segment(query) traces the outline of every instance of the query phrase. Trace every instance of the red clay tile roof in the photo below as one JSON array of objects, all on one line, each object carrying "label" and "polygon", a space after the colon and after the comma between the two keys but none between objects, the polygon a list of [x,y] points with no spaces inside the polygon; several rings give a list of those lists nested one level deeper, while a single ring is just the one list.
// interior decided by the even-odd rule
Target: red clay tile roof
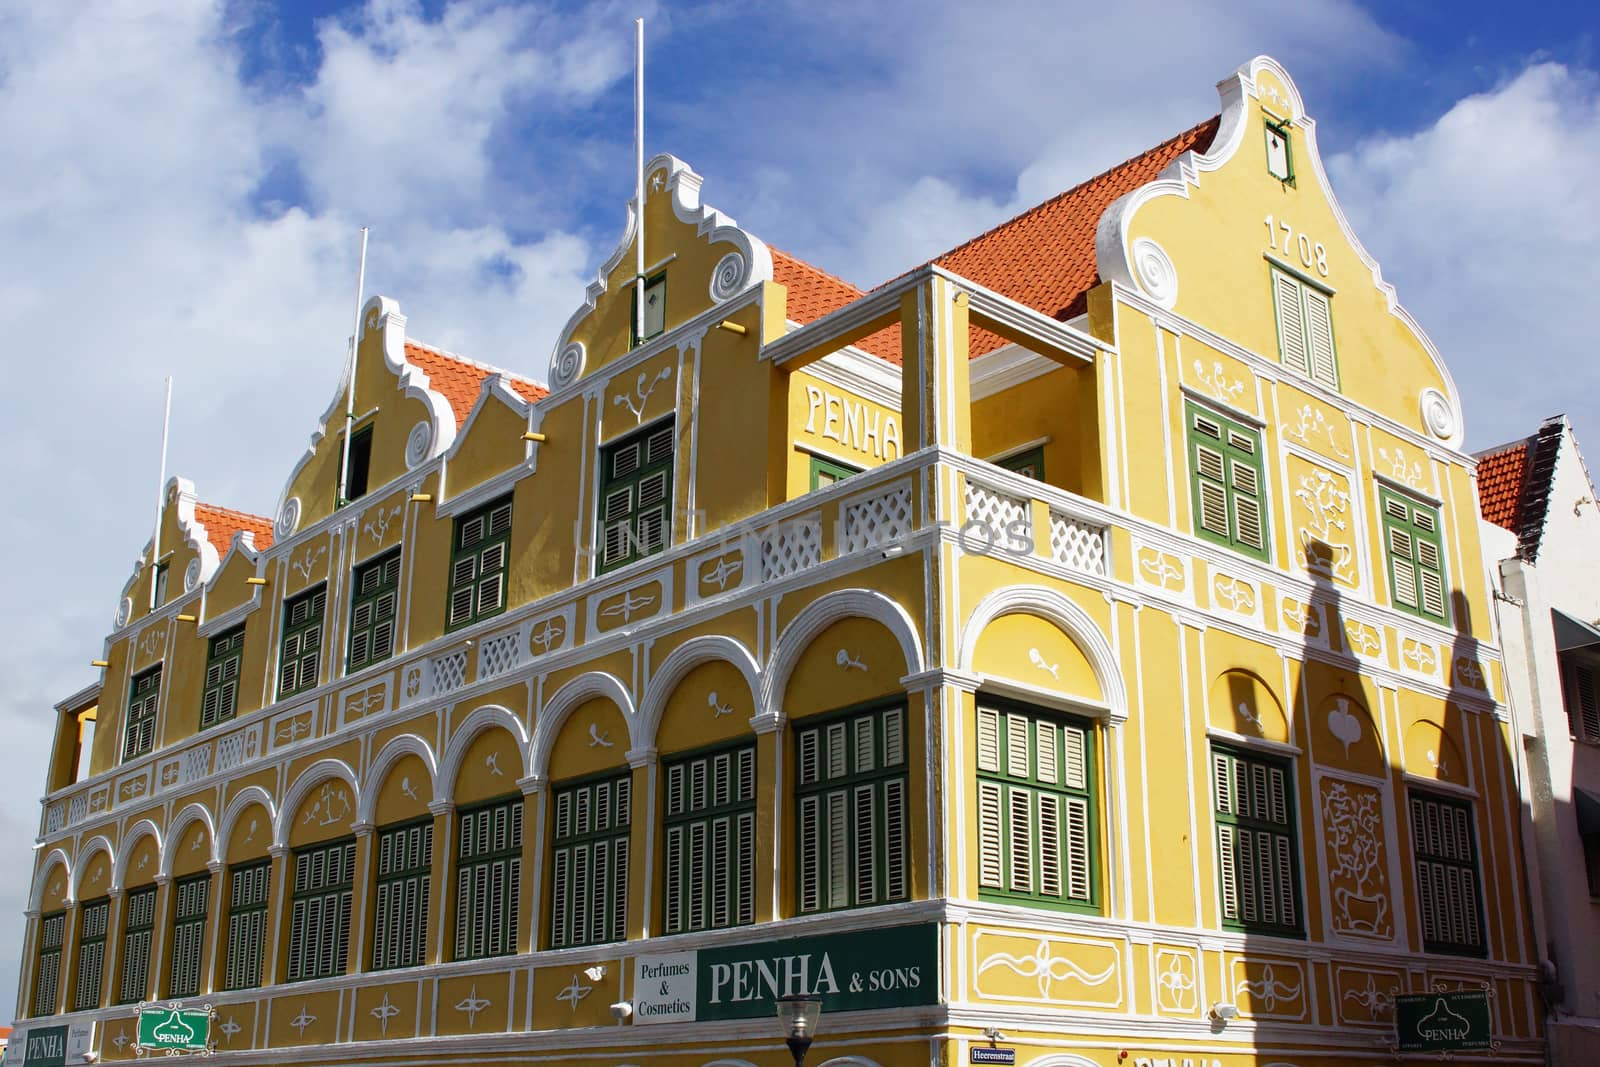
[{"label": "red clay tile roof", "polygon": [[207,538],[216,551],[219,559],[227,555],[235,533],[242,531],[252,533],[254,546],[257,551],[268,549],[274,541],[272,521],[267,518],[219,506],[195,502],[195,519],[205,527]]},{"label": "red clay tile roof", "polygon": [[1517,534],[1519,540],[1518,557],[1536,563],[1548,514],[1549,500],[1556,463],[1567,424],[1564,415],[1545,420],[1536,434],[1528,438],[1477,454],[1480,514],[1487,520]]},{"label": "red clay tile roof", "polygon": [[[1065,321],[1085,311],[1087,292],[1100,283],[1095,254],[1095,231],[1105,210],[1120,197],[1156,179],[1165,168],[1186,151],[1206,151],[1220,127],[1220,116],[1215,116],[929,261],[1054,318]],[[862,295],[855,287],[793,257],[773,249],[774,279],[789,287],[789,318],[800,323],[810,322]],[[898,325],[856,344],[897,364],[901,361]],[[973,359],[1004,345],[1003,338],[975,327],[969,344]]]},{"label": "red clay tile roof", "polygon": [[1524,440],[1478,456],[1478,491],[1481,516],[1487,521],[1513,532],[1519,531],[1518,518],[1521,507],[1525,474],[1527,465],[1528,441]]},{"label": "red clay tile roof", "polygon": [[548,395],[548,390],[529,380],[518,377],[509,372],[483,364],[419,343],[407,341],[405,345],[406,359],[421,368],[428,375],[431,388],[445,396],[455,415],[458,429],[465,422],[477,400],[483,381],[493,374],[500,373],[512,390],[529,401],[536,401]]}]

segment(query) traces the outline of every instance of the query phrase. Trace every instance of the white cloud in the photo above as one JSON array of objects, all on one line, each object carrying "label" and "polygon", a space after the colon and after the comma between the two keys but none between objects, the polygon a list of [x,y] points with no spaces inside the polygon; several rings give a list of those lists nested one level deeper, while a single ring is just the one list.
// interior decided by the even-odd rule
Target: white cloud
[{"label": "white cloud", "polygon": [[1482,447],[1530,434],[1544,417],[1567,410],[1583,438],[1600,447],[1600,429],[1586,403],[1600,391],[1600,368],[1593,359],[1592,301],[1600,285],[1600,199],[1592,185],[1600,166],[1600,80],[1594,73],[1541,63],[1489,92],[1463,99],[1428,128],[1406,136],[1372,138],[1328,162],[1331,178],[1355,228],[1397,288],[1400,299],[1435,340],[1461,389],[1469,446]]}]

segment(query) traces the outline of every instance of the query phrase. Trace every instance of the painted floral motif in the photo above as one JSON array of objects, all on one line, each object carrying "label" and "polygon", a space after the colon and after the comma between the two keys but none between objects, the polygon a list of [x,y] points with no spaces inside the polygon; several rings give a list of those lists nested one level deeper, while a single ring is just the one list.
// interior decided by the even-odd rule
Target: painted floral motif
[{"label": "painted floral motif", "polygon": [[1150,582],[1164,589],[1172,589],[1180,592],[1185,588],[1184,571],[1176,559],[1158,550],[1146,549],[1140,553],[1139,563],[1140,569]]},{"label": "painted floral motif", "polygon": [[1341,934],[1388,939],[1394,935],[1384,867],[1383,809],[1381,793],[1374,789],[1332,778],[1322,780],[1321,813],[1327,852],[1333,929]]},{"label": "painted floral motif", "polygon": [[1229,575],[1219,574],[1213,578],[1213,592],[1218,602],[1236,613],[1247,614],[1254,612],[1256,602],[1255,588],[1248,583]]},{"label": "painted floral motif", "polygon": [[1261,964],[1255,980],[1250,979],[1251,965],[1242,960],[1235,960],[1234,964],[1238,978],[1234,992],[1236,999],[1248,995],[1250,1001],[1247,1014],[1280,1014],[1280,1005],[1284,1008],[1293,1008],[1300,1002],[1303,988],[1303,978],[1298,968],[1286,967],[1288,974],[1280,976],[1271,962]]},{"label": "painted floral motif", "polygon": [[1382,649],[1381,637],[1376,628],[1358,620],[1348,620],[1345,626],[1348,650],[1370,657],[1377,656]]},{"label": "painted floral motif", "polygon": [[1189,953],[1170,949],[1160,949],[1157,954],[1157,996],[1160,1009],[1168,1013],[1191,1014],[1196,1010],[1195,958]]},{"label": "painted floral motif", "polygon": [[1052,951],[1053,942],[1048,938],[1042,938],[1037,942],[1033,956],[1021,956],[998,952],[992,953],[979,965],[977,973],[980,983],[983,975],[996,968],[1003,968],[1022,978],[1037,980],[1040,999],[1055,999],[1055,984],[1072,982],[1091,987],[1100,985],[1111,979],[1117,970],[1116,961],[1113,957],[1102,971],[1092,972],[1069,957],[1054,955]]},{"label": "painted floral motif", "polygon": [[1350,452],[1342,446],[1338,438],[1335,425],[1329,421],[1321,409],[1310,403],[1305,403],[1295,413],[1299,421],[1293,426],[1285,422],[1281,428],[1284,436],[1295,438],[1308,447],[1320,448],[1325,444],[1327,451],[1338,458],[1348,461],[1351,457]]},{"label": "painted floral motif", "polygon": [[1321,468],[1313,468],[1300,478],[1293,495],[1300,503],[1305,517],[1299,531],[1304,563],[1309,571],[1340,580],[1349,586],[1354,584],[1354,549],[1348,542],[1350,495],[1343,479]]},{"label": "painted floral motif", "polygon": [[1380,447],[1378,453],[1381,459],[1390,466],[1389,474],[1391,478],[1414,489],[1423,489],[1423,468],[1420,460],[1408,463],[1403,449],[1396,445],[1391,453],[1388,448]]},{"label": "painted floral motif", "polygon": [[1224,364],[1220,361],[1216,361],[1208,373],[1198,359],[1193,364],[1196,380],[1207,388],[1219,399],[1229,403],[1236,403],[1243,398],[1247,386],[1243,381],[1228,378]]}]

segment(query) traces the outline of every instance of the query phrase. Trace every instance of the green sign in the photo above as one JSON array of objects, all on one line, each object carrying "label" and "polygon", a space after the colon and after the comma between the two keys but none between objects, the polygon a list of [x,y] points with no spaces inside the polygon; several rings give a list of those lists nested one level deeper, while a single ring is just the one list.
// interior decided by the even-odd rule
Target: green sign
[{"label": "green sign", "polygon": [[1395,1001],[1399,1050],[1428,1052],[1458,1050],[1487,1049],[1491,1047],[1491,1017],[1487,990],[1475,990],[1396,995]]},{"label": "green sign", "polygon": [[209,1007],[185,1008],[173,1004],[168,1006],[142,1005],[138,1013],[137,1047],[146,1051],[167,1050],[178,1052],[201,1052],[209,1049],[212,1011]]},{"label": "green sign", "polygon": [[22,1062],[29,1067],[64,1067],[67,1041],[67,1026],[49,1026],[32,1028],[27,1032],[23,1050]]},{"label": "green sign", "polygon": [[939,926],[931,923],[664,954],[635,956],[634,1024],[763,1017],[776,1015],[776,998],[786,995],[820,996],[824,1013],[879,1008],[938,1004]]}]

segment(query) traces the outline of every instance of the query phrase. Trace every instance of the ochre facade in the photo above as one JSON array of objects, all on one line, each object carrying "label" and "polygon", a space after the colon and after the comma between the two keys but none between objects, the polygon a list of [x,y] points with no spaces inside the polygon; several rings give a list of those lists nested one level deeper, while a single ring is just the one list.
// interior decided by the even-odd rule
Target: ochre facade
[{"label": "ochre facade", "polygon": [[[1155,1063],[1325,1065],[1392,1063],[1397,993],[1488,988],[1495,1046],[1462,1061],[1542,1063],[1542,1012],[1522,869],[1516,779],[1457,392],[1438,353],[1397,302],[1331,196],[1298,92],[1277,63],[1262,57],[1221,82],[1221,116],[868,294],[782,254],[699,201],[700,177],[667,155],[646,168],[644,320],[635,307],[637,215],[553,348],[546,388],[409,340],[396,302],[373,297],[362,312],[351,421],[343,381],[268,523],[198,503],[184,480],[169,483],[160,531],[123,592],[97,684],[62,704],[29,905],[17,1025],[83,1027],[102,1062],[133,1057],[135,1000],[170,998],[184,968],[199,965],[192,1003],[216,1007],[217,1053],[227,1062],[786,1064],[770,995],[795,989],[825,995],[812,1064],[961,1064],[993,1042],[1035,1067]],[[422,914],[387,910],[395,827],[427,828]],[[200,727],[223,673],[216,640],[241,628],[232,691]],[[201,940],[183,935],[179,887],[206,877]],[[235,876],[267,863],[259,927],[242,922],[251,890]],[[144,987],[123,990],[127,954],[149,929]],[[347,431],[365,483],[339,482]],[[94,739],[79,776],[76,743],[92,718]]]}]

